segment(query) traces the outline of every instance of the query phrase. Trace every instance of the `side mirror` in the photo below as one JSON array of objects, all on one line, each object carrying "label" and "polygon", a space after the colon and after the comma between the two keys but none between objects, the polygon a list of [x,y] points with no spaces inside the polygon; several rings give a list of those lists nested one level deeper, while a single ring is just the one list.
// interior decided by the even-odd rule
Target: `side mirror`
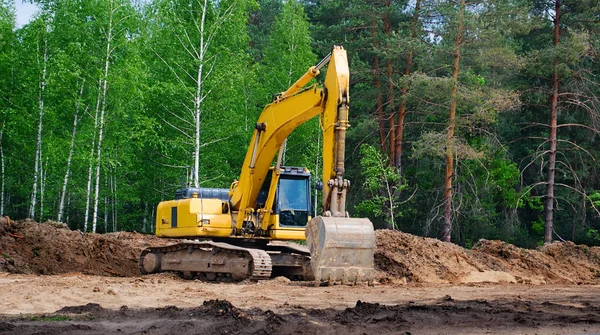
[{"label": "side mirror", "polygon": [[316,183],[315,181],[315,189],[318,191],[322,191],[323,189],[323,183],[321,181],[317,181]]}]

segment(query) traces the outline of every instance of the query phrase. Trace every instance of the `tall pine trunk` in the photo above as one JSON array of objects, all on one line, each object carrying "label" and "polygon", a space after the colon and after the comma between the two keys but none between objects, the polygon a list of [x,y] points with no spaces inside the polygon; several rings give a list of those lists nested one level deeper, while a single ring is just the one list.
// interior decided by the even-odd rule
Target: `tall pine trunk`
[{"label": "tall pine trunk", "polygon": [[452,190],[453,182],[454,160],[455,147],[454,142],[454,135],[457,104],[457,95],[458,79],[463,32],[465,4],[465,0],[461,0],[459,9],[458,26],[455,47],[452,80],[451,99],[450,104],[448,126],[446,141],[446,168],[444,188],[444,225],[443,229],[442,240],[447,242],[451,242],[452,220],[452,205],[453,195]]},{"label": "tall pine trunk", "polygon": [[[390,55],[390,51],[389,40],[386,43],[386,52],[387,56],[386,65],[387,81],[388,79],[387,95],[388,99],[387,101],[389,113],[388,117],[390,133],[389,136],[389,164],[393,164],[395,161],[395,147],[394,143],[396,127],[395,123],[396,119],[395,108],[395,96],[393,80],[393,68],[392,59]],[[391,9],[389,0],[385,1],[386,12],[384,19],[384,32],[388,40],[391,38],[391,30],[390,13]]]},{"label": "tall pine trunk", "polygon": [[[395,149],[395,162],[392,162],[395,166],[399,174],[401,171],[401,160],[403,148],[404,125],[405,121],[407,96],[408,90],[408,83],[404,84],[401,90],[401,99],[398,114],[398,120],[396,126],[394,145]],[[421,0],[416,0],[410,31],[410,39],[411,43],[416,42],[417,30],[421,5]],[[406,80],[410,76],[411,72],[414,53],[414,46],[411,44],[409,48],[405,62],[404,76]]]},{"label": "tall pine trunk", "polygon": [[[376,111],[377,115],[381,150],[384,152],[386,151],[386,128],[384,115],[383,108],[383,99],[382,95],[380,73],[379,57],[376,53],[373,58],[373,70],[376,92],[377,92],[376,103]],[[374,21],[371,31],[373,36],[373,40],[374,48],[377,48],[377,31],[376,29],[377,25]]]},{"label": "tall pine trunk", "polygon": [[[545,221],[544,244],[552,243],[553,223],[554,196],[555,176],[555,172],[557,145],[557,131],[558,97],[559,86],[558,63],[558,58],[555,54],[553,62],[553,85],[551,99],[550,128],[549,133],[549,151],[547,177],[546,196],[544,209],[545,213]],[[555,7],[554,34],[554,45],[556,50],[559,44],[560,28],[561,6],[560,0],[555,0]]]}]

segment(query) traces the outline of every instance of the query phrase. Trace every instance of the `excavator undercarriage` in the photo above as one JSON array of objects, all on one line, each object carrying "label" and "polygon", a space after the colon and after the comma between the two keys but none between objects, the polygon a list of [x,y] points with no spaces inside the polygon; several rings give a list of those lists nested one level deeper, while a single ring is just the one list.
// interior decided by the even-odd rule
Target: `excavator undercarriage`
[{"label": "excavator undercarriage", "polygon": [[265,244],[259,241],[253,246],[248,245],[253,243],[245,242],[244,246],[221,242],[207,240],[205,241],[191,241],[164,247],[147,248],[141,254],[139,264],[141,274],[148,274],[169,271],[177,273],[185,279],[197,279],[211,281],[240,281],[248,279],[254,281],[268,279],[272,277],[283,276],[293,280],[314,280],[314,276],[311,268],[309,251],[306,247],[292,243],[276,242]]}]

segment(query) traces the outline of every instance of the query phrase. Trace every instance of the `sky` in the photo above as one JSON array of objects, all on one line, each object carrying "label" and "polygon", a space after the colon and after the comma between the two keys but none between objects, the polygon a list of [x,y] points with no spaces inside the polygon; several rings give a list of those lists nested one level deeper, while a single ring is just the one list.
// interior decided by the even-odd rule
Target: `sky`
[{"label": "sky", "polygon": [[28,23],[34,14],[37,12],[38,8],[36,5],[29,3],[23,3],[23,0],[15,0],[16,16],[16,24],[18,28],[19,28]]}]

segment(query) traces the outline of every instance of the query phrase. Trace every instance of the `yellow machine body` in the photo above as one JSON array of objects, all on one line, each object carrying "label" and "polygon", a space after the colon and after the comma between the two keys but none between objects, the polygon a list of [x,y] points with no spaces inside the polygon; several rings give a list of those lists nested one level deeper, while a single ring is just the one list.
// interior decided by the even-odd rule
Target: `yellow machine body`
[{"label": "yellow machine body", "polygon": [[[236,237],[233,233],[233,219],[232,215],[229,211],[229,203],[218,199],[207,199],[191,198],[187,199],[163,201],[158,205],[156,216],[156,235],[160,237],[179,238],[202,238],[225,237]],[[305,229],[285,227],[279,225],[279,215],[275,214],[270,216],[269,226],[273,228],[269,230],[269,236],[259,237],[263,239],[284,240],[305,240]]]}]

